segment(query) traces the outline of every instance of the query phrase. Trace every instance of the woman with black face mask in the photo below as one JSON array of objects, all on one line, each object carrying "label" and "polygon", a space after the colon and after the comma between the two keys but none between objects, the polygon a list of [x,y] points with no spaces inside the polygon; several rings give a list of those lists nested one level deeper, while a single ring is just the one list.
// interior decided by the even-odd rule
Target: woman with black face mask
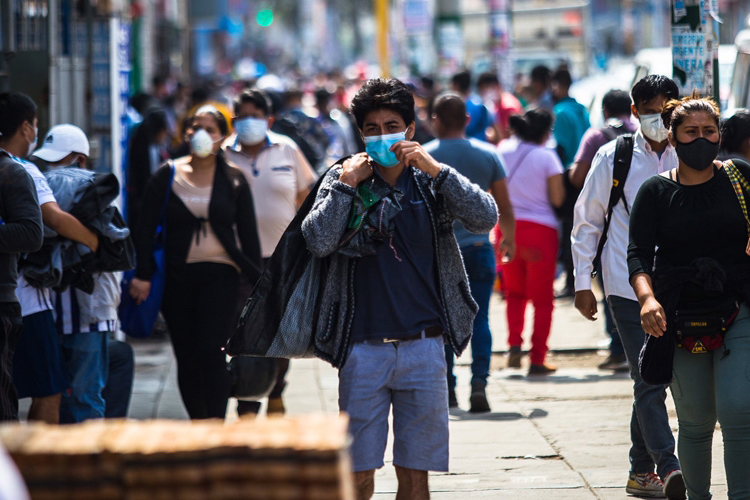
[{"label": "woman with black face mask", "polygon": [[[750,499],[750,328],[750,244],[750,220],[747,213],[747,198],[750,194],[750,165],[741,160],[722,163],[715,160],[720,145],[719,110],[713,100],[699,97],[695,91],[692,96],[666,103],[662,117],[679,159],[679,167],[647,180],[642,186],[632,206],[628,255],[630,279],[641,306],[641,321],[644,331],[653,337],[642,355],[641,374],[649,366],[658,366],[659,377],[672,378],[670,389],[676,405],[679,428],[678,452],[688,496],[692,500],[710,500],[711,449],[716,421],[720,421],[724,442],[724,457],[729,499]],[[646,363],[650,354],[656,357],[656,364]]]}]

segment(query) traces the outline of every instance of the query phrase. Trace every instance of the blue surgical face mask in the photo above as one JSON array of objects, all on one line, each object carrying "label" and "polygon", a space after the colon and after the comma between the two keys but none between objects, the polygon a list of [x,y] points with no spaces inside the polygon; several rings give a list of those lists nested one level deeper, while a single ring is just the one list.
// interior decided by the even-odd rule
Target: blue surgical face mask
[{"label": "blue surgical face mask", "polygon": [[235,121],[235,127],[239,141],[243,144],[251,146],[262,142],[266,137],[267,126],[268,124],[267,120],[255,118],[245,118]]},{"label": "blue surgical face mask", "polygon": [[399,133],[376,136],[363,137],[366,147],[366,153],[378,164],[384,167],[389,168],[396,166],[399,162],[395,154],[389,149],[396,143],[405,140],[405,131]]}]

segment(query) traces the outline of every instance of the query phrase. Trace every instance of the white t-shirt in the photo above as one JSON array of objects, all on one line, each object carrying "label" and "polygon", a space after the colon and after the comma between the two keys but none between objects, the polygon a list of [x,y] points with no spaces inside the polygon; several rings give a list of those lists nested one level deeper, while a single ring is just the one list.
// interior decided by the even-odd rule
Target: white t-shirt
[{"label": "white t-shirt", "polygon": [[226,159],[241,170],[248,181],[252,194],[262,255],[263,259],[271,256],[288,225],[296,215],[297,209],[296,201],[298,193],[312,186],[317,176],[298,147],[290,138],[269,131],[265,148],[254,159],[240,151],[240,146],[233,137],[227,142]]},{"label": "white t-shirt", "polygon": [[[52,309],[52,303],[49,289],[41,289],[35,288],[29,285],[24,278],[22,273],[20,273],[16,293],[24,317],[40,312]],[[26,161],[22,161],[23,166],[32,178],[35,186],[39,203],[40,206],[52,202],[56,202],[53,192],[48,183],[44,175],[33,163]]]}]

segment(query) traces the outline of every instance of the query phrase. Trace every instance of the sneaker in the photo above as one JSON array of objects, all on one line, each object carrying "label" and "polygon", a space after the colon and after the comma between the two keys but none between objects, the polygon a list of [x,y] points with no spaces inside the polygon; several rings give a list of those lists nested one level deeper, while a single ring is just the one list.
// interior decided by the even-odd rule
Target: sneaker
[{"label": "sneaker", "polygon": [[553,373],[557,370],[557,367],[544,363],[540,364],[531,364],[529,368],[528,375],[545,375]]},{"label": "sneaker", "polygon": [[628,479],[626,487],[626,493],[639,497],[660,498],[665,498],[664,485],[657,475],[653,472],[637,474],[631,473]]},{"label": "sneaker", "polygon": [[458,403],[455,391],[455,388],[448,387],[448,405],[449,409],[456,408],[458,408]]},{"label": "sneaker", "polygon": [[470,406],[469,413],[485,413],[491,411],[486,395],[486,385],[481,382],[474,382],[472,385],[472,389],[470,397]]},{"label": "sneaker", "polygon": [[686,490],[683,477],[681,470],[677,469],[668,473],[665,477],[663,484],[664,484],[663,491],[667,499],[672,500],[686,500]]},{"label": "sneaker", "polygon": [[597,366],[601,370],[607,370],[622,371],[629,370],[629,368],[625,354],[615,355],[611,354],[605,359],[606,360]]},{"label": "sneaker", "polygon": [[522,354],[520,346],[510,347],[508,358],[507,367],[510,368],[521,368],[521,364]]}]

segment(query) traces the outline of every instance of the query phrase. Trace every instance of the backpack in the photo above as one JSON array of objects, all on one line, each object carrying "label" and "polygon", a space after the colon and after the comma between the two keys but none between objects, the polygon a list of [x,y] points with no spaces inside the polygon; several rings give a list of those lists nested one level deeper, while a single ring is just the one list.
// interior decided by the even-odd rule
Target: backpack
[{"label": "backpack", "polygon": [[630,168],[632,160],[634,144],[634,136],[631,134],[622,134],[617,137],[613,169],[613,182],[610,195],[602,233],[598,245],[596,254],[593,261],[593,268],[591,272],[592,280],[597,276],[603,250],[607,240],[609,227],[611,222],[614,207],[622,200],[625,206],[625,210],[629,215],[629,209],[627,201],[624,196],[624,187]]}]

